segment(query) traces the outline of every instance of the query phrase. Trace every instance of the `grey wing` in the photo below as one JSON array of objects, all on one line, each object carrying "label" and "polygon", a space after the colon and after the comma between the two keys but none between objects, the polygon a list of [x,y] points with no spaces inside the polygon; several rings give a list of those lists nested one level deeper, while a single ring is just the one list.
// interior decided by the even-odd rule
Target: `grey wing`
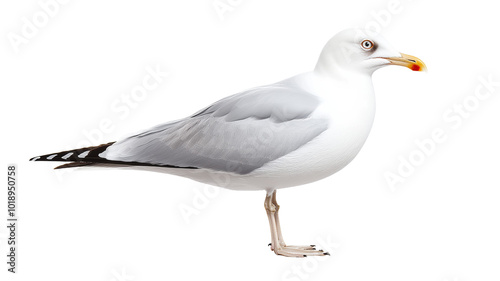
[{"label": "grey wing", "polygon": [[272,85],[255,88],[223,99],[187,118],[161,125],[113,144],[99,155],[110,160],[182,167],[193,167],[242,174],[247,174],[269,162],[279,158],[299,148],[319,135],[328,128],[327,119],[310,118],[312,114],[319,104],[318,98],[304,91],[282,85]]}]

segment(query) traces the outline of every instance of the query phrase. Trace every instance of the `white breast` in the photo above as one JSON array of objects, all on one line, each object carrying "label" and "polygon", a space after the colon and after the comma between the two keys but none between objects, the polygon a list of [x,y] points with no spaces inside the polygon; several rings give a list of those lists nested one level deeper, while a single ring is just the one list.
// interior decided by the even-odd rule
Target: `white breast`
[{"label": "white breast", "polygon": [[311,118],[329,118],[329,128],[319,136],[299,149],[258,169],[250,175],[254,177],[263,177],[270,181],[275,178],[272,182],[275,188],[280,188],[309,183],[331,175],[340,170],[353,160],[367,139],[373,123],[375,110],[375,101],[370,76],[366,80],[357,79],[355,84],[344,83],[335,85],[332,93],[330,86],[321,92],[323,103]]}]

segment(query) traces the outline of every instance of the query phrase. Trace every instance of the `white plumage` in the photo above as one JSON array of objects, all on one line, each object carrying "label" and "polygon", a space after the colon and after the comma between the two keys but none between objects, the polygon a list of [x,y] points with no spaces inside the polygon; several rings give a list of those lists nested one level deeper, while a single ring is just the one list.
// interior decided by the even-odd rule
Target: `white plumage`
[{"label": "white plumage", "polygon": [[381,36],[368,36],[363,30],[351,29],[339,33],[326,44],[313,71],[297,75],[274,84],[253,88],[223,99],[186,118],[163,124],[114,143],[35,157],[35,161],[72,161],[62,168],[88,165],[113,167],[124,166],[178,175],[209,184],[237,190],[266,190],[265,205],[271,228],[271,248],[276,254],[296,257],[327,254],[310,246],[289,246],[284,243],[279,224],[276,190],[282,188],[314,182],[331,175],[343,168],[357,155],[369,134],[374,119],[375,101],[371,78],[372,73],[381,67],[391,64],[404,66],[414,70],[425,70],[425,65],[418,58],[398,53]]}]

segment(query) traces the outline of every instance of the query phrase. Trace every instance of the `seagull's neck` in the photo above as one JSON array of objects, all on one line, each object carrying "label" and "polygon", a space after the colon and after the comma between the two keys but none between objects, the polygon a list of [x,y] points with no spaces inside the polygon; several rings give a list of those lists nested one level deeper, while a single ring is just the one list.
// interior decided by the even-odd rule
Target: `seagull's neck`
[{"label": "seagull's neck", "polygon": [[343,96],[348,95],[353,99],[359,99],[363,100],[372,98],[373,94],[373,88],[371,75],[366,73],[339,69],[327,71],[320,71],[322,70],[317,68],[308,74],[313,77],[309,81],[314,81],[315,87],[314,92],[320,95],[329,97],[336,96],[340,97]]},{"label": "seagull's neck", "polygon": [[[342,75],[325,75],[325,73],[319,73],[315,70],[306,74],[299,79],[303,83],[300,83],[303,88],[319,97],[322,101],[324,111],[335,120],[343,120],[348,119],[351,121],[344,123],[348,126],[356,126],[356,121],[370,126],[373,121],[375,110],[375,98],[371,76],[365,73],[343,72]],[[355,123],[350,123],[352,121]]]}]

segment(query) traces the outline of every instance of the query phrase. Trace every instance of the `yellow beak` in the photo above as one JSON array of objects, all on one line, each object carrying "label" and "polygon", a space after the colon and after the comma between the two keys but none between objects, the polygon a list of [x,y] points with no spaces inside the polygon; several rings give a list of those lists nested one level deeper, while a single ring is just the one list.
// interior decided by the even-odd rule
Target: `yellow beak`
[{"label": "yellow beak", "polygon": [[423,61],[416,57],[409,55],[401,53],[401,57],[387,57],[383,58],[389,60],[389,64],[393,65],[397,65],[406,67],[414,71],[427,71],[427,68]]}]

